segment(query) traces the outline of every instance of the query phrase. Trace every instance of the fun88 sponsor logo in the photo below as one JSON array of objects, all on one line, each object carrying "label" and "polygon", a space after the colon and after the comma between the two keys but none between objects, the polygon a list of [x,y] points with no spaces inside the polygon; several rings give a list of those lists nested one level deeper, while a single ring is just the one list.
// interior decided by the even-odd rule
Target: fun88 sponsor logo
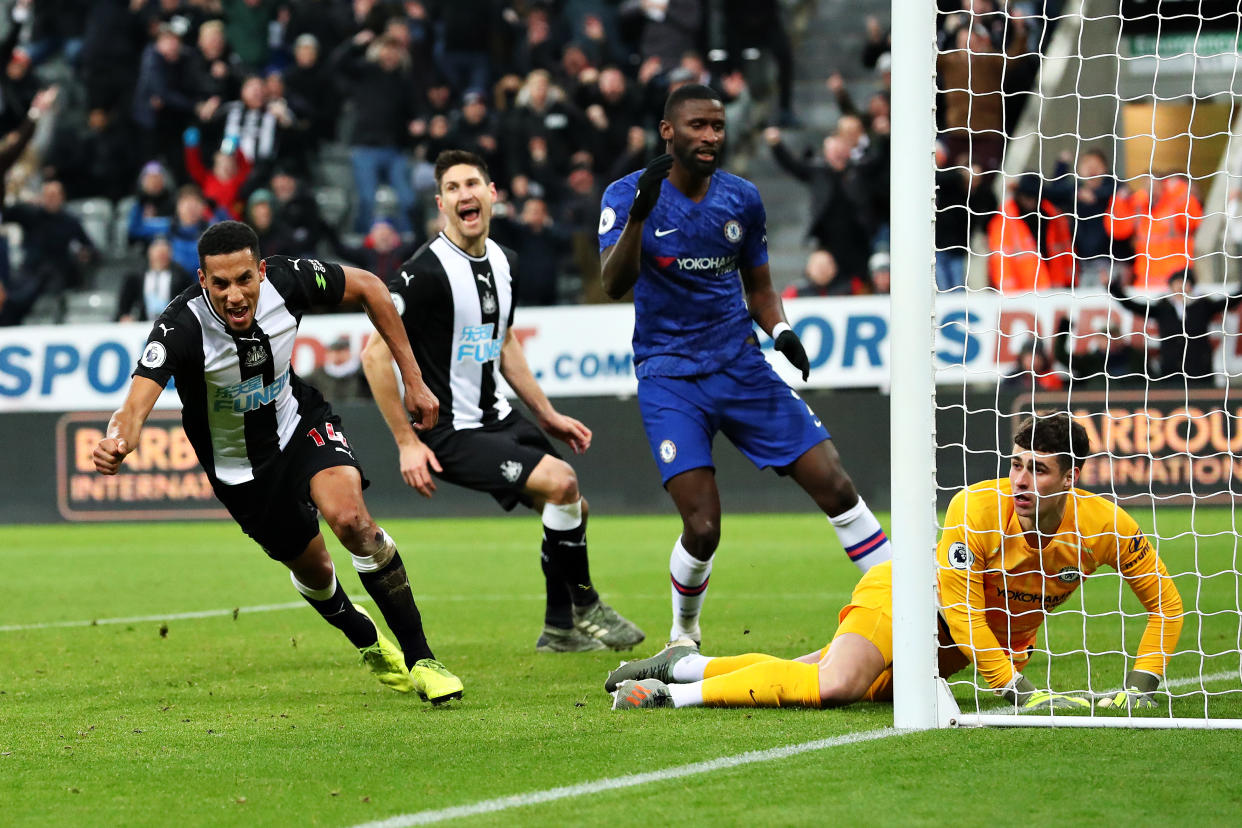
[{"label": "fun88 sponsor logo", "polygon": [[215,412],[231,411],[237,413],[243,413],[257,409],[274,401],[289,382],[289,370],[287,369],[271,383],[265,386],[260,375],[230,386],[216,387],[211,406]]},{"label": "fun88 sponsor logo", "polygon": [[501,354],[502,342],[494,338],[494,327],[492,323],[464,327],[457,347],[456,356],[456,362],[474,362],[482,364],[498,360]]}]

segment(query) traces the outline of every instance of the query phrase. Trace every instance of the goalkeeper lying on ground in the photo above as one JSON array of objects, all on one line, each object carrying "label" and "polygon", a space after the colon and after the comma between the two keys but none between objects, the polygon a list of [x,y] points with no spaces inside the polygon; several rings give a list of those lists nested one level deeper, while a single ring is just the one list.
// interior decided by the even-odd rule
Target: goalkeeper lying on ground
[{"label": "goalkeeper lying on ground", "polygon": [[[1023,710],[1090,707],[1088,699],[1038,689],[1021,674],[1046,613],[1057,608],[1102,564],[1118,569],[1150,614],[1134,667],[1127,676],[1124,689],[1098,703],[1102,708],[1154,707],[1153,694],[1182,630],[1182,602],[1173,581],[1136,522],[1115,503],[1074,487],[1090,449],[1086,431],[1065,413],[1027,418],[1015,437],[1009,478],[977,483],[958,493],[950,504],[937,550],[940,605],[939,675],[948,676],[973,663],[993,690]],[[757,653],[721,658],[703,657],[687,639],[672,642],[654,657],[621,665],[604,684],[614,695],[614,709],[704,705],[722,707],[784,706],[837,707],[861,700],[892,700],[892,579],[891,562],[865,573],[841,614],[838,628],[829,646],[792,661]]]}]

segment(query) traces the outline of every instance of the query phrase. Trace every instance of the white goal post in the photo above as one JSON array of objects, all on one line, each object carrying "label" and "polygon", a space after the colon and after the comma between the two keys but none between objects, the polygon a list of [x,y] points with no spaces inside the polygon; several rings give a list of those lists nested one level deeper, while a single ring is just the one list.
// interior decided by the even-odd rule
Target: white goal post
[{"label": "white goal post", "polygon": [[[1148,379],[1148,370],[1074,375],[1075,358],[1096,341],[1138,343],[1139,360],[1159,356],[1155,317],[1122,311],[1108,289],[1117,280],[1154,302],[1169,293],[1167,281],[1129,287],[1145,253],[1154,274],[1163,252],[1139,249],[1100,265],[1101,282],[1074,281],[1033,290],[999,291],[990,279],[983,233],[975,233],[964,290],[938,290],[936,277],[937,139],[938,57],[954,44],[937,43],[937,4],[928,0],[892,0],[890,418],[893,569],[894,725],[911,729],[962,726],[1020,726],[1242,729],[1242,543],[1236,506],[1242,491],[1242,393],[1228,387],[1242,376],[1242,345],[1236,305],[1202,334],[1216,342],[1211,380],[1174,387]],[[1225,0],[1064,0],[1055,19],[1030,20],[1042,33],[1024,55],[1037,70],[1026,93],[1006,87],[1006,97],[1025,96],[1020,122],[1006,122],[1000,167],[984,176],[999,209],[1024,173],[1038,176],[1040,204],[1061,158],[1072,176],[1084,153],[1100,149],[1125,193],[1147,187],[1144,217],[1154,228],[1153,209],[1164,180],[1176,178],[1198,194],[1203,209],[1186,231],[1198,294],[1219,294],[1240,284],[1242,239],[1242,25]],[[1027,675],[1037,685],[1094,701],[1087,711],[1018,714],[969,667],[951,678],[938,675],[939,636],[936,547],[944,506],[961,486],[1005,475],[1014,426],[1025,413],[1067,410],[1089,430],[1093,448],[1081,487],[1114,500],[1138,522],[1178,584],[1187,623],[1158,690],[1156,710],[1103,712],[1097,701],[1120,687],[1133,662],[1147,613],[1119,576],[1105,566],[1089,578],[1041,627]],[[1048,369],[1065,380],[1060,391],[1014,392],[1001,381],[1025,348],[1051,350],[1059,332],[1068,362]],[[1044,8],[1045,3],[993,0],[1000,14]],[[1072,243],[1078,244],[1078,178],[1070,178]],[[967,25],[987,29],[964,2]],[[993,215],[974,213],[970,218],[983,230]],[[986,353],[970,364],[968,340]],[[992,462],[996,473],[968,479]]]}]

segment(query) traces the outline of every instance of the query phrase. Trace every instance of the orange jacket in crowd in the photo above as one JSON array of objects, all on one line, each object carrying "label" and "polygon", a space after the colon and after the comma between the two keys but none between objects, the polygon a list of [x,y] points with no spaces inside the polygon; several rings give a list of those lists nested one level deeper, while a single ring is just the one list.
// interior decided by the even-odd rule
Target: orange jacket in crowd
[{"label": "orange jacket in crowd", "polygon": [[1047,259],[1042,258],[1038,242],[1025,221],[1015,200],[1011,198],[1005,201],[1002,211],[993,217],[988,225],[989,259],[989,270],[991,285],[1004,293],[1017,293],[1054,288],[1065,288],[1072,285],[1074,274],[1071,227],[1068,218],[1047,201],[1042,201],[1040,208],[1045,217]]},{"label": "orange jacket in crowd", "polygon": [[1176,175],[1157,185],[1157,199],[1149,205],[1149,194],[1142,190],[1127,192],[1123,189],[1114,196],[1109,211],[1104,217],[1105,227],[1114,239],[1131,241],[1135,254],[1133,286],[1137,289],[1165,287],[1170,275],[1193,267],[1194,234],[1203,217],[1202,205],[1192,192],[1187,179]]}]

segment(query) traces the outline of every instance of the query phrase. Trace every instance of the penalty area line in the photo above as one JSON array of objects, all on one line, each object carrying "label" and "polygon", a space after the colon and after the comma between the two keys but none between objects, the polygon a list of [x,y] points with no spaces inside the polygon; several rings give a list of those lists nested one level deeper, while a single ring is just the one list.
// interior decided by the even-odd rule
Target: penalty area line
[{"label": "penalty area line", "polygon": [[885,738],[911,731],[885,728],[842,735],[793,745],[750,752],[660,770],[598,780],[482,801],[471,804],[416,812],[360,824],[354,828],[401,828],[475,816],[549,802],[687,777],[752,764],[778,760],[815,751]]}]

